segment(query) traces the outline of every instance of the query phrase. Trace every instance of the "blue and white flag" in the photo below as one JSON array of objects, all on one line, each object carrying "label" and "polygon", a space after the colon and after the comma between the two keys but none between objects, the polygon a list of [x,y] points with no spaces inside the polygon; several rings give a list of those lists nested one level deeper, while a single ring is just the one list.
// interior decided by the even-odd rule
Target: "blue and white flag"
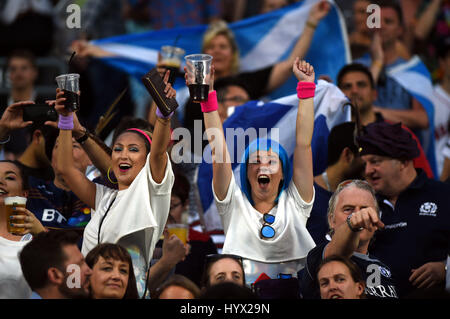
[{"label": "blue and white flag", "polygon": [[409,60],[390,69],[387,74],[397,81],[404,89],[422,104],[427,114],[429,122],[429,128],[425,130],[421,130],[421,143],[434,175],[434,176],[438,178],[436,159],[435,155],[434,124],[434,94],[432,82],[430,74],[427,68],[417,55]]},{"label": "blue and white flag", "polygon": [[[232,167],[237,183],[240,184],[239,171],[239,164],[246,147],[254,138],[269,136],[280,143],[285,149],[292,162],[295,145],[298,99],[296,94],[266,103],[252,101],[235,108],[234,112],[224,123],[223,127],[232,163]],[[349,101],[345,96],[335,85],[319,79],[314,99],[315,118],[312,144],[314,175],[321,173],[326,167],[327,155],[327,143],[329,132],[335,125],[351,120],[351,108],[345,106]],[[210,150],[208,145],[205,149],[203,156],[204,160],[199,169],[197,182],[203,208],[206,230],[223,229],[212,194],[212,170]]]},{"label": "blue and white flag", "polygon": [[[230,29],[234,32],[240,52],[240,71],[253,71],[272,65],[287,58],[303,31],[310,9],[318,0],[304,0],[279,10],[253,17],[229,24]],[[140,79],[143,75],[156,65],[158,52],[163,45],[175,45],[182,48],[189,54],[201,52],[202,37],[208,25],[202,25],[193,27],[168,29],[113,37],[97,40],[92,43],[118,56],[103,58],[103,61],[126,72]],[[327,75],[334,81],[341,67],[351,61],[344,19],[334,3],[330,1],[332,5],[329,13],[319,24],[316,30],[306,58],[307,61],[314,65],[316,76]],[[271,99],[289,95],[297,83],[293,75],[284,85],[272,94]],[[184,79],[179,79],[175,85],[177,89],[184,86]]]}]

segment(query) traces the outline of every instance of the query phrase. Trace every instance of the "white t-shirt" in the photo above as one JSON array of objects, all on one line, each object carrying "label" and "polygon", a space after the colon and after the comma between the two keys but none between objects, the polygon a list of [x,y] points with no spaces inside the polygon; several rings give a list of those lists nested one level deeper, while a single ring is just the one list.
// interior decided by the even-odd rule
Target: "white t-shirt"
[{"label": "white t-shirt", "polygon": [[434,125],[435,147],[435,153],[437,165],[438,172],[438,176],[440,176],[442,172],[444,160],[444,154],[443,154],[447,140],[449,135],[448,128],[448,123],[450,120],[450,95],[446,92],[443,89],[440,85],[435,85],[434,88]]},{"label": "white t-shirt", "polygon": [[31,240],[32,236],[30,235],[26,235],[19,241],[11,241],[0,236],[0,299],[29,299],[32,292],[23,275],[18,255],[26,244]]},{"label": "white t-shirt", "polygon": [[270,263],[286,262],[306,258],[307,254],[316,245],[306,228],[306,223],[313,205],[315,193],[310,203],[306,203],[300,196],[293,181],[291,181],[288,188],[283,191],[279,198],[278,204],[268,213],[275,216],[275,222],[271,225],[275,231],[275,236],[270,239],[262,239],[259,234],[263,224],[263,215],[254,208],[236,183],[233,174],[224,201],[218,200],[213,187],[213,192],[217,208],[223,223],[225,235],[225,240],[223,248],[223,253],[233,254],[256,261]]},{"label": "white t-shirt", "polygon": [[97,184],[96,189],[95,211],[84,231],[82,251],[84,256],[98,244],[98,237],[99,225],[112,201],[115,200],[101,226],[100,242],[119,243],[121,239],[125,239],[130,244],[130,237],[136,236],[136,245],[142,253],[145,260],[149,265],[155,245],[162,234],[166,223],[170,207],[170,199],[171,191],[174,181],[174,177],[169,158],[167,154],[167,163],[164,178],[160,184],[155,183],[151,174],[148,154],[146,164],[129,187],[125,190],[119,191]]}]

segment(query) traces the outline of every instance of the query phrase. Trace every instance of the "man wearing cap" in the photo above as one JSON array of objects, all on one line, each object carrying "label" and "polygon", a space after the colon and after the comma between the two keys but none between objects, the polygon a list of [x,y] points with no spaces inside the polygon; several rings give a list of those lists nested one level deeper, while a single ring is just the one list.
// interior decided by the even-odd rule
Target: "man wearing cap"
[{"label": "man wearing cap", "polygon": [[406,297],[411,293],[431,289],[443,289],[445,282],[445,261],[450,250],[450,185],[427,178],[423,171],[415,169],[412,161],[419,153],[416,142],[412,138],[410,134],[401,128],[401,123],[391,124],[384,122],[370,123],[364,128],[363,133],[357,140],[360,147],[360,153],[365,164],[365,171],[366,179],[376,191],[381,213],[381,219],[385,226],[383,230],[377,231],[376,238],[370,248],[371,252],[386,263],[397,276],[396,281],[398,285],[400,297]]}]

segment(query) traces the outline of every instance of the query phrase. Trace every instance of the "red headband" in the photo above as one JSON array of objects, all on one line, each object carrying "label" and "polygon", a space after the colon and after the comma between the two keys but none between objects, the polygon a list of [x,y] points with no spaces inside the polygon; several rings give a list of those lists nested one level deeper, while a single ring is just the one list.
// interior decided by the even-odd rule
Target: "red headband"
[{"label": "red headband", "polygon": [[129,131],[135,131],[143,135],[148,141],[151,146],[152,142],[148,134],[144,131],[140,129],[136,128],[130,128],[126,130]]}]

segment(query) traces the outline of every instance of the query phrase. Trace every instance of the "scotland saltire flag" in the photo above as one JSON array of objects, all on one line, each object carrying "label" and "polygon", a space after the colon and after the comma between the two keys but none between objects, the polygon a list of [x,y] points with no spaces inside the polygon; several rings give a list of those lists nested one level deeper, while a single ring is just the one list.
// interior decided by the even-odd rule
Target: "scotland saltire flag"
[{"label": "scotland saltire flag", "polygon": [[[241,71],[248,71],[257,70],[274,64],[288,57],[297,40],[302,33],[311,7],[320,0],[304,0],[279,10],[253,17],[229,24],[230,29],[234,32],[239,48],[241,60],[240,65]],[[175,45],[184,49],[189,54],[201,52],[202,37],[208,25],[201,25],[192,27],[168,29],[101,39],[92,42],[105,50],[118,55],[114,57],[103,58],[104,62],[140,79],[143,75],[156,65],[158,52],[163,45]],[[307,55],[306,60],[314,65],[316,76],[326,74],[334,81],[340,68],[351,61],[347,41],[346,28],[342,17],[335,4],[331,1],[332,7],[327,16],[319,23]],[[289,95],[297,83],[293,75],[285,84],[271,95],[271,99]],[[178,79],[174,88],[184,87],[184,79]],[[186,96],[186,94],[177,94],[177,101],[179,96]]]},{"label": "scotland saltire flag", "polygon": [[[237,183],[240,184],[239,173],[239,164],[246,147],[256,137],[269,137],[279,142],[286,150],[292,162],[295,145],[297,109],[299,100],[295,94],[266,103],[252,101],[235,108],[234,112],[224,123],[224,131],[232,163],[232,167]],[[327,143],[329,132],[335,125],[351,120],[351,110],[348,105],[348,100],[345,96],[335,85],[319,79],[314,99],[315,117],[312,144],[314,175],[321,173],[326,167],[327,155]],[[223,229],[213,198],[212,189],[212,170],[211,159],[211,151],[209,146],[204,149],[204,160],[199,168],[197,181],[202,204],[204,211],[204,218],[207,230]]]},{"label": "scotland saltire flag", "polygon": [[433,87],[430,74],[427,68],[423,63],[418,56],[415,56],[408,61],[394,67],[386,73],[393,78],[407,91],[422,104],[427,114],[429,122],[429,128],[425,130],[422,130],[421,143],[432,170],[435,177],[439,177],[437,170],[436,158],[435,157],[434,124],[434,114],[433,95],[434,97]]}]

